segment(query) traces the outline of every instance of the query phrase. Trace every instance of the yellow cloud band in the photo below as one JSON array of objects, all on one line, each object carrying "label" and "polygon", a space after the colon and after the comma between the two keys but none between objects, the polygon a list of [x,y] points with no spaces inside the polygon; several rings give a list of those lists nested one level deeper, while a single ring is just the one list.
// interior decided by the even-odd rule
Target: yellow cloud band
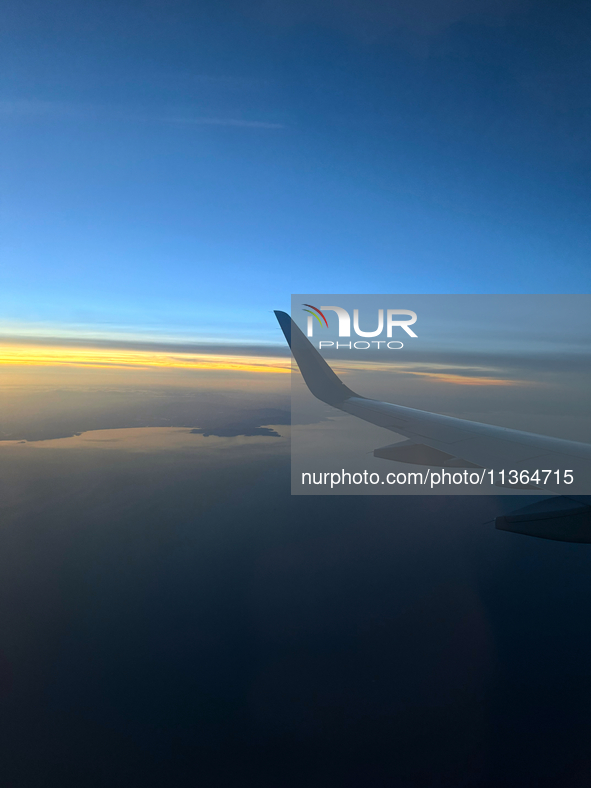
[{"label": "yellow cloud band", "polygon": [[[25,367],[68,367],[118,369],[164,369],[207,370],[265,373],[289,373],[291,368],[290,357],[246,356],[220,353],[216,354],[122,348],[66,347],[55,345],[36,345],[4,342],[0,344],[0,366]],[[467,367],[464,375],[457,368],[452,372],[445,365],[433,364],[386,364],[373,361],[363,362],[348,360],[343,364],[333,364],[339,374],[357,371],[378,371],[424,377],[453,385],[474,386],[510,386],[523,385],[524,381],[506,379],[494,374],[482,375],[483,369]]]},{"label": "yellow cloud band", "polygon": [[291,367],[289,358],[170,352],[103,348],[74,348],[8,344],[0,344],[0,365],[21,366],[69,366],[115,368],[159,368],[182,369],[225,370],[270,373],[288,373]]}]

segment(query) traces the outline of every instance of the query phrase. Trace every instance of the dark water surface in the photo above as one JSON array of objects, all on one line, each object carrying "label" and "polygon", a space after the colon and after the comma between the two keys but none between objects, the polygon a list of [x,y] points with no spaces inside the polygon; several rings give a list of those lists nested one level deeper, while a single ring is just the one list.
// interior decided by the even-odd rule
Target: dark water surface
[{"label": "dark water surface", "polygon": [[287,429],[270,423],[282,437],[257,434],[250,437],[195,434],[188,427],[103,430],[50,442],[0,444],[2,527],[0,531],[0,689],[2,698],[1,775],[5,788],[55,786],[433,786],[588,786],[591,773],[591,582],[589,548],[498,532],[487,523],[508,502],[490,498],[290,497]]}]

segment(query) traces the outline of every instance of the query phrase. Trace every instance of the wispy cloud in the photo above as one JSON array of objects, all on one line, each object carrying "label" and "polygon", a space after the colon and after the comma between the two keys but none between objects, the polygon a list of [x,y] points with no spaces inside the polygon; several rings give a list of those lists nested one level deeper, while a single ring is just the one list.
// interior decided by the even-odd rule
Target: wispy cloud
[{"label": "wispy cloud", "polygon": [[260,120],[249,119],[183,115],[150,114],[112,106],[89,103],[64,102],[33,99],[13,99],[11,100],[0,100],[0,117],[17,119],[36,118],[94,118],[99,115],[125,121],[148,122],[156,122],[189,126],[218,126],[272,130],[287,128],[284,124]]},{"label": "wispy cloud", "polygon": [[34,99],[6,99],[0,101],[0,116],[11,118],[59,116],[63,117],[80,117],[94,114],[103,108],[93,104]]},{"label": "wispy cloud", "polygon": [[384,372],[429,378],[435,381],[464,386],[512,386],[535,385],[532,381],[505,377],[502,370],[481,366],[450,366],[438,363],[425,364],[401,363],[392,364],[392,362],[382,363],[375,361],[356,362],[351,360],[343,364],[333,365],[338,373],[345,374],[349,371],[369,371]]},{"label": "wispy cloud", "polygon": [[505,20],[510,15],[528,7],[532,0],[395,0],[327,0],[321,4],[313,0],[250,0],[244,6],[246,13],[257,17],[274,26],[287,27],[299,26],[303,23],[312,23],[343,31],[367,42],[373,41],[400,32],[406,35],[406,45],[412,45],[412,40],[429,40],[437,37],[459,22],[470,20],[496,24]]},{"label": "wispy cloud", "polygon": [[190,125],[206,125],[229,126],[249,128],[274,129],[281,129],[286,128],[284,124],[261,121],[251,120],[215,118],[207,117],[197,117],[193,118],[187,117],[172,117],[163,119],[165,122],[177,124]]},{"label": "wispy cloud", "polygon": [[133,337],[119,338],[80,336],[43,335],[40,333],[20,334],[4,332],[0,323],[0,349],[10,345],[20,345],[44,347],[83,348],[95,348],[101,350],[145,351],[168,354],[184,354],[238,356],[267,356],[288,358],[292,356],[286,344],[238,343],[195,341],[150,341]]}]

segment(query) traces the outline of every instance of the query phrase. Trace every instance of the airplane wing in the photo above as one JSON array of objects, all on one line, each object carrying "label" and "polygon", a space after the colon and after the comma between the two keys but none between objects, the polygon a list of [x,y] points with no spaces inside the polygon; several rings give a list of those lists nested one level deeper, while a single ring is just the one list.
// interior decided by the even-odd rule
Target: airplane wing
[{"label": "airplane wing", "polygon": [[[587,489],[591,486],[591,445],[461,419],[367,398],[355,393],[342,382],[286,312],[276,311],[276,317],[291,349],[305,382],[312,394],[322,401],[345,412],[405,437],[406,441],[376,449],[373,456],[398,462],[447,468],[477,468],[498,471],[546,470],[559,471],[559,478],[563,483],[567,472],[576,481],[571,491]],[[544,495],[555,490],[553,475],[543,487],[535,484],[514,485],[506,483],[506,487],[537,490]],[[539,520],[539,510],[524,513],[521,520],[511,523],[506,518],[498,525],[506,530],[519,530],[508,526],[525,522],[530,515]],[[579,497],[578,506],[587,506],[591,541],[591,508]],[[563,511],[557,519],[563,519],[567,515]],[[557,511],[553,510],[552,518],[556,520]]]}]

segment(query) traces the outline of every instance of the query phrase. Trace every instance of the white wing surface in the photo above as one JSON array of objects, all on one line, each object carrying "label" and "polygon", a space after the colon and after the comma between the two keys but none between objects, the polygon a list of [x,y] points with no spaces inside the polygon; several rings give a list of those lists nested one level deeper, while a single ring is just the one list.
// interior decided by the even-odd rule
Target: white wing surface
[{"label": "white wing surface", "polygon": [[[549,506],[533,504],[511,515],[497,518],[497,528],[566,541],[591,542],[591,508],[585,495],[570,495],[591,489],[591,445],[456,418],[363,397],[349,389],[338,377],[289,316],[285,312],[275,311],[277,318],[309,390],[319,399],[340,410],[405,437],[406,441],[383,447],[374,451],[376,457],[407,463],[445,468],[477,468],[498,471],[504,470],[553,471],[545,485],[527,484],[522,486],[546,494],[556,491],[555,472],[559,471],[561,492],[565,489],[565,474],[572,474],[573,481],[568,495],[552,499]],[[506,487],[517,488],[507,482]]]}]

